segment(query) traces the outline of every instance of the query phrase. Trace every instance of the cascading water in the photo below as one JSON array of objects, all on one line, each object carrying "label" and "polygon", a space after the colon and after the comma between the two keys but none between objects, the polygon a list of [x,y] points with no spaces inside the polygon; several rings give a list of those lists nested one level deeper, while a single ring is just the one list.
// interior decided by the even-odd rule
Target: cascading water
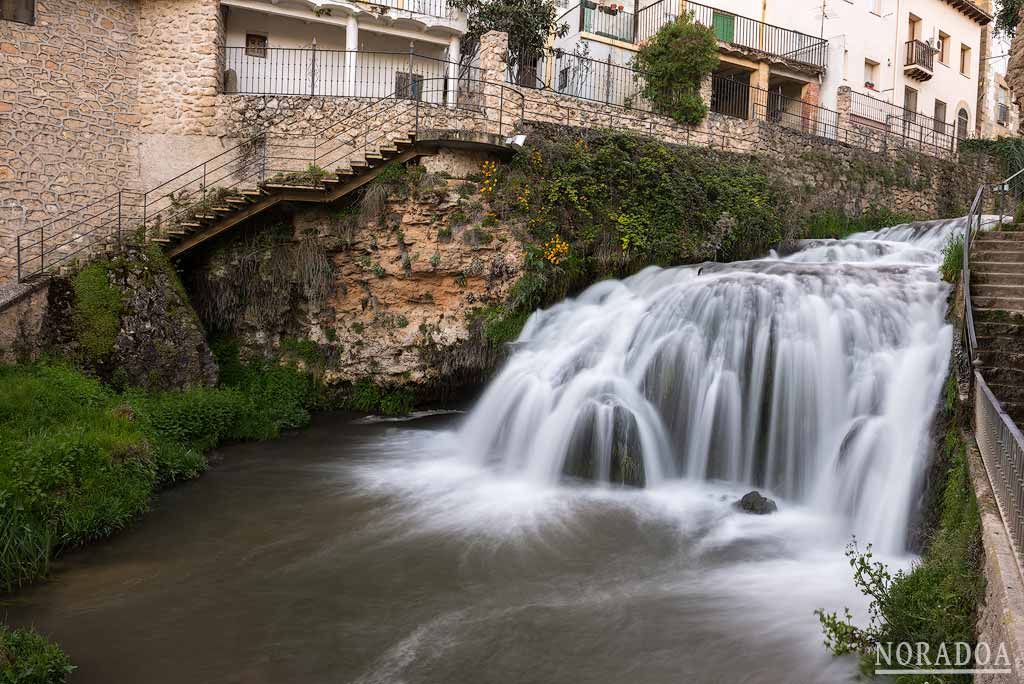
[{"label": "cascading water", "polygon": [[928,432],[949,359],[953,331],[944,318],[949,287],[939,279],[936,268],[942,244],[963,227],[962,219],[900,226],[842,241],[804,241],[793,255],[728,265],[646,270],[626,280],[600,282],[578,296],[532,316],[515,345],[515,351],[466,421],[460,436],[468,458],[548,484],[567,476],[653,487],[672,479],[720,480],[764,489],[779,497],[848,520],[848,528],[887,550],[901,550],[925,465]]}]

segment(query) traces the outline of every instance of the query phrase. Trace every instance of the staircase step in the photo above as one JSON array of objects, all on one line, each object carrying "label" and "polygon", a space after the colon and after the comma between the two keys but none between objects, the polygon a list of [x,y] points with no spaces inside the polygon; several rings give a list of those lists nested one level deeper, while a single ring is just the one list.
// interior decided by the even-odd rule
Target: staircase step
[{"label": "staircase step", "polygon": [[1024,250],[1006,249],[994,249],[990,243],[986,243],[982,246],[978,246],[971,251],[972,263],[976,261],[984,263],[1012,263],[1024,265]]},{"label": "staircase step", "polygon": [[278,191],[297,190],[317,191],[323,189],[318,186],[291,184],[285,184],[267,183],[263,187],[268,190]]},{"label": "staircase step", "polygon": [[[1015,403],[1024,402],[1024,386],[1010,385],[994,383],[989,383],[986,377],[986,381],[993,393],[1000,402],[1011,402]],[[983,376],[986,374],[983,369]]]},{"label": "staircase step", "polygon": [[266,194],[263,190],[259,189],[254,190],[243,190],[240,194],[246,197],[253,198],[260,198]]},{"label": "staircase step", "polygon": [[1024,314],[1024,297],[1011,297],[997,296],[993,297],[985,296],[972,296],[972,302],[974,307],[982,309],[994,309],[1006,311],[1010,313],[1017,313]]},{"label": "staircase step", "polygon": [[972,288],[975,284],[984,285],[1013,286],[1024,286],[1024,271],[1019,272],[995,271],[976,271],[973,263],[971,266],[971,278]]},{"label": "staircase step", "polygon": [[232,213],[236,210],[232,207],[228,206],[217,206],[211,208],[212,211],[220,213]]},{"label": "staircase step", "polygon": [[240,207],[249,204],[249,202],[247,199],[237,198],[227,198],[226,202],[236,207]]},{"label": "staircase step", "polygon": [[165,237],[155,237],[150,239],[150,241],[155,243],[162,244],[170,244],[172,241],[172,239]]},{"label": "staircase step", "polygon": [[192,230],[203,228],[203,224],[196,222],[184,222],[177,225],[182,228],[186,228]]},{"label": "staircase step", "polygon": [[1019,264],[1004,262],[996,262],[976,257],[973,253],[970,262],[970,266],[972,273],[976,272],[989,273],[987,272],[1015,273],[1020,271],[1021,269]]},{"label": "staircase step", "polygon": [[982,368],[982,374],[988,384],[993,385],[1007,385],[1017,387],[1024,386],[1024,370],[992,367],[994,368]]},{"label": "staircase step", "polygon": [[978,356],[984,368],[993,368],[998,367],[1011,369],[1024,370],[1024,353],[999,350],[986,349],[982,347],[978,354]]},{"label": "staircase step", "polygon": [[220,217],[214,214],[205,213],[207,214],[195,214],[195,218],[203,220],[216,220]]},{"label": "staircase step", "polygon": [[982,333],[982,326],[991,326],[996,324],[976,324],[976,329],[978,345],[979,349],[984,350],[1001,351],[1015,353],[1024,348],[1024,328],[1019,328],[1020,335],[991,335]]},{"label": "staircase step", "polygon": [[1007,297],[1016,299],[1020,298],[1024,298],[1024,285],[1017,285],[997,283],[976,283],[972,281],[971,287],[972,297]]},{"label": "staircase step", "polygon": [[994,230],[979,232],[974,239],[973,244],[977,245],[991,243],[1024,242],[1024,230],[1012,231],[1003,230],[999,231]]}]

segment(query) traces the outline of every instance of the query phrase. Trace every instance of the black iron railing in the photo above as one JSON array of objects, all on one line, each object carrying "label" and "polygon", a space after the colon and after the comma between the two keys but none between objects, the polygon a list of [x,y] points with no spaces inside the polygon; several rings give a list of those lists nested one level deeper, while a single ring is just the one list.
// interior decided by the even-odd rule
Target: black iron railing
[{"label": "black iron railing", "polygon": [[359,0],[366,4],[379,6],[402,11],[407,11],[411,13],[440,18],[450,18],[454,16],[454,12],[449,6],[446,0]]},{"label": "black iron railing", "polygon": [[344,51],[311,49],[265,48],[256,51],[241,47],[224,47],[223,52],[225,69],[224,94],[311,96],[380,98],[404,86],[414,91],[417,83],[435,79],[447,80],[449,87],[435,94],[439,102],[454,102],[457,97],[464,97],[468,83],[479,81],[480,69],[409,51],[400,52]]},{"label": "black iron railing", "polygon": [[[683,11],[689,13],[695,22],[712,29],[718,40],[744,49],[787,60],[794,63],[822,70],[827,69],[828,53],[828,40],[784,28],[687,0],[682,0]],[[636,42],[648,41],[662,26],[676,20],[679,15],[680,0],[661,0],[638,11],[637,16]]]},{"label": "black iron railing", "polygon": [[921,68],[930,72],[934,70],[934,59],[936,51],[930,46],[919,40],[911,40],[906,42],[905,47],[905,66],[912,66]]},{"label": "black iron railing", "polygon": [[612,63],[610,56],[604,60],[597,60],[578,54],[557,49],[542,51],[522,64],[510,67],[506,78],[507,82],[529,88],[542,89],[546,88],[558,93],[581,99],[637,109],[650,110],[650,104],[640,96],[644,85],[640,73],[633,68]]},{"label": "black iron railing", "polygon": [[852,92],[851,97],[851,122],[857,125],[910,141],[924,148],[932,148],[944,151],[956,151],[958,143],[958,138],[955,124],[947,123],[862,93]]},{"label": "black iron railing", "polygon": [[712,89],[711,108],[713,112],[736,118],[764,121],[786,129],[814,136],[836,140],[839,136],[839,117],[838,112],[798,98],[786,95],[779,91],[766,90],[752,85],[747,82],[728,77],[712,76]]}]

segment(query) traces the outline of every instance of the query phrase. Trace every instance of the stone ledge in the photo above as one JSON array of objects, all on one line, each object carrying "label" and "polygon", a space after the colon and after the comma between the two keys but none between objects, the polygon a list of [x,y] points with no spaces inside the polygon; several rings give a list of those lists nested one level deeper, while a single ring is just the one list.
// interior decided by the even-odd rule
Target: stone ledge
[{"label": "stone ledge", "polygon": [[969,470],[976,495],[981,518],[986,586],[985,604],[981,608],[978,620],[978,639],[989,643],[995,651],[999,643],[1004,643],[1012,664],[1013,675],[976,675],[974,681],[978,684],[1013,684],[1024,682],[1024,582],[1006,529],[1000,516],[987,470],[984,465],[973,434],[966,434],[965,439]]}]

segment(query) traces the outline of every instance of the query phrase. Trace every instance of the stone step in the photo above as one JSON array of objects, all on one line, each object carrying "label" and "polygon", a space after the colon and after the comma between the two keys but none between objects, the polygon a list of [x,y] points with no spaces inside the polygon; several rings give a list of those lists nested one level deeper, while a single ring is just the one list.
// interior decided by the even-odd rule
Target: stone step
[{"label": "stone step", "polygon": [[975,236],[973,244],[978,245],[991,243],[1024,242],[1024,230],[1010,231],[1006,230],[994,231],[982,231]]},{"label": "stone step", "polygon": [[977,336],[978,346],[980,350],[986,350],[1008,352],[1015,353],[1024,350],[1024,327],[1018,328],[1018,334],[1014,335],[998,335],[984,334],[982,326],[991,326],[997,324],[976,324],[975,328]]},{"label": "stone step", "polygon": [[1018,351],[995,350],[983,347],[979,341],[980,350],[978,356],[984,368],[1003,368],[1024,370],[1024,353]]},{"label": "stone step", "polygon": [[[1002,402],[1020,403],[1024,401],[1024,386],[990,383],[986,376],[986,382],[996,397]],[[985,377],[985,371],[981,372]]]},{"label": "stone step", "polygon": [[[1010,249],[1001,248],[997,249],[992,246],[990,242],[983,245],[977,245],[972,251],[971,256],[972,265],[974,261],[985,263],[1011,263],[1024,265],[1024,250]],[[1018,245],[1014,244],[1011,246],[1015,247]]]},{"label": "stone step", "polygon": [[972,263],[971,274],[971,279],[972,287],[975,285],[997,285],[1024,286],[1024,271],[1019,272],[991,271],[976,271]]},{"label": "stone step", "polygon": [[1017,339],[1024,340],[1024,321],[1018,321],[1007,317],[1004,321],[994,317],[990,320],[986,320],[984,316],[979,316],[980,311],[975,311],[975,326],[976,334],[980,337],[1006,337]]},{"label": "stone step", "polygon": [[972,281],[971,290],[973,297],[1007,297],[1017,299],[1024,298],[1024,285],[1018,285],[998,283],[976,283]]},{"label": "stone step", "polygon": [[987,383],[991,385],[1006,385],[1018,387],[1024,386],[1024,370],[996,367],[990,368],[982,368],[981,372]]},{"label": "stone step", "polygon": [[983,259],[977,259],[973,253],[970,262],[971,273],[1016,273],[1022,270],[1021,265],[1014,263],[987,261]]},{"label": "stone step", "polygon": [[975,308],[986,309],[996,309],[1006,311],[1010,313],[1020,313],[1024,314],[1024,298],[997,296],[992,297],[986,296],[972,296],[972,301]]}]

